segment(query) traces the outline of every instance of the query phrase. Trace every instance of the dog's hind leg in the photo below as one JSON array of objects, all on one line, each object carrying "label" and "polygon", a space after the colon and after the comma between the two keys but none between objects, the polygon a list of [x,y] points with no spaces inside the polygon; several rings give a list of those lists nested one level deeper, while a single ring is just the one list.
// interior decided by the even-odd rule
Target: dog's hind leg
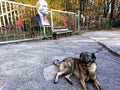
[{"label": "dog's hind leg", "polygon": [[70,76],[72,76],[72,73],[65,75],[65,79],[72,85],[73,83],[71,79],[70,80]]},{"label": "dog's hind leg", "polygon": [[57,83],[58,81],[59,76],[60,76],[67,73],[68,71],[68,69],[65,69],[63,72],[62,70],[57,73],[55,77],[54,83]]}]

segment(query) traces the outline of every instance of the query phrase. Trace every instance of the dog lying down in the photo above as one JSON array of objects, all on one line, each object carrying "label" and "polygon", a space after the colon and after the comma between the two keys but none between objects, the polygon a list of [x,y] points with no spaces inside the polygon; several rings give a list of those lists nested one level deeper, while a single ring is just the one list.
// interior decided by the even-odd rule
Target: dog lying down
[{"label": "dog lying down", "polygon": [[59,67],[59,73],[58,71],[55,77],[54,83],[57,83],[58,81],[59,76],[63,75],[67,81],[71,84],[73,84],[72,79],[71,81],[70,76],[74,75],[75,76],[78,78],[83,89],[83,90],[87,90],[87,85],[86,87],[85,81],[92,80],[94,82],[94,86],[95,85],[97,90],[101,90],[101,88],[99,82],[96,77],[96,73],[95,72],[97,68],[97,66],[96,61],[95,63],[96,58],[95,54],[90,52],[83,52],[80,54],[80,58],[74,58],[68,57],[70,58],[65,58],[63,61],[59,62],[59,60],[55,61],[54,64],[55,66]]}]

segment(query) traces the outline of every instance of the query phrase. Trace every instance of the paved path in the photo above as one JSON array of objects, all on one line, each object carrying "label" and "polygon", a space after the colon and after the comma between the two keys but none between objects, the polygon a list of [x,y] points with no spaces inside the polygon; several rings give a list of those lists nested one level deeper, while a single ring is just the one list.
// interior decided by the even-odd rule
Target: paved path
[{"label": "paved path", "polygon": [[83,36],[87,36],[85,35],[89,36],[89,38],[96,41],[100,44],[104,46],[108,49],[113,53],[119,56],[120,56],[120,30],[118,31],[107,31],[95,32],[86,34]]},{"label": "paved path", "polygon": [[[120,50],[120,31],[108,31],[110,32],[102,31],[96,32],[91,32],[78,36],[74,36],[58,39],[60,40],[54,40],[39,42],[23,42],[23,43],[0,45],[0,90],[82,90],[78,80],[74,77],[72,77],[73,82],[74,82],[73,86],[68,83],[63,77],[60,78],[58,84],[54,84],[53,82],[54,76],[56,73],[58,69],[52,64],[54,60],[58,59],[62,60],[66,57],[79,57],[79,54],[84,51],[88,51],[93,52],[96,54],[98,66],[97,72],[98,78],[100,82],[103,89],[104,90],[120,90],[120,56],[119,58]],[[89,90],[95,90],[94,85],[90,83],[88,83]],[[116,54],[114,56],[114,53],[118,53]],[[99,42],[100,44],[97,43]]]}]

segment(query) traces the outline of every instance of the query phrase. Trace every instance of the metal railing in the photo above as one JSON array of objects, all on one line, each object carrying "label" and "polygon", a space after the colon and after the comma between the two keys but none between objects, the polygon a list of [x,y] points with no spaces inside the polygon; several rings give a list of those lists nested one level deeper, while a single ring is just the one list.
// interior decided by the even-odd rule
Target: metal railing
[{"label": "metal railing", "polygon": [[[72,31],[74,34],[74,32],[78,33],[82,30],[80,29],[87,27],[87,29],[93,28],[90,26],[98,26],[98,28],[101,28],[102,26],[102,19],[100,19],[95,22],[93,22],[88,19],[86,21],[85,25],[82,25],[80,21],[81,21],[79,17],[80,17],[79,12],[78,13],[78,14],[76,13],[64,11],[51,9],[49,12],[48,17],[48,19],[51,23],[51,25],[47,27],[45,26],[35,26],[34,22],[34,18],[37,13],[36,8],[36,6],[33,6],[25,4],[14,2],[10,1],[0,0],[0,42],[7,41],[23,40],[23,41],[27,39],[27,40],[32,39],[40,39],[46,37],[44,38],[51,36],[52,38],[52,34],[51,30],[56,27],[65,27]],[[108,22],[106,23],[104,19],[104,21],[108,26]]]},{"label": "metal railing", "polygon": [[[36,39],[40,39],[44,37],[51,36],[52,38],[52,31],[51,33],[50,26],[52,30],[53,27],[62,27],[66,26],[69,29],[74,31],[78,31],[78,22],[77,17],[78,17],[76,13],[64,11],[56,10],[51,9],[49,12],[48,19],[51,23],[51,25],[47,27],[43,28],[35,25],[34,22],[34,18],[37,13],[36,11],[36,7],[34,6],[29,5],[15,2],[10,1],[6,1],[2,0],[0,2],[0,34],[0,42],[7,41],[22,40],[31,39],[29,38]],[[57,22],[58,21],[60,22]],[[56,26],[55,25],[56,23]]]},{"label": "metal railing", "polygon": [[74,13],[75,12],[70,12],[58,10],[51,9],[51,24],[52,28],[57,28],[62,27],[60,28],[64,27],[69,28],[67,29],[74,31],[72,32],[78,31],[78,19],[77,21],[78,17],[78,14]]}]

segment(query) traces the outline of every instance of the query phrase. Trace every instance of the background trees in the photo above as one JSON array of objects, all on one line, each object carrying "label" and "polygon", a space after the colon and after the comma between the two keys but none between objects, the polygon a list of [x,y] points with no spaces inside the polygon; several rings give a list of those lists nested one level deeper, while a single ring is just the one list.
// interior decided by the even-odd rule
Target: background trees
[{"label": "background trees", "polygon": [[[48,2],[49,8],[49,9],[53,8],[52,9],[64,10],[66,11],[77,12],[79,10],[83,12],[84,12],[84,14],[100,15],[101,15],[105,18],[111,18],[109,19],[116,18],[120,17],[120,0],[45,0]],[[10,0],[13,1],[19,2],[21,3],[35,5],[37,1],[38,0]]]},{"label": "background trees", "polygon": [[[111,22],[113,18],[120,18],[120,0],[45,0],[48,2],[49,8],[49,9],[53,9],[62,10],[73,12],[78,12],[79,9],[81,13],[82,13],[87,17],[89,16],[90,18],[95,19],[95,18],[98,19],[99,17],[104,18],[106,18],[110,20]],[[37,1],[38,0],[13,0],[11,1],[16,1],[21,3],[35,5]]]},{"label": "background trees", "polygon": [[[49,6],[49,9],[53,8],[52,9],[64,10],[63,4],[63,0],[46,0]],[[12,0],[10,1],[15,1],[21,3],[33,5],[36,5],[36,2],[39,0]]]}]

